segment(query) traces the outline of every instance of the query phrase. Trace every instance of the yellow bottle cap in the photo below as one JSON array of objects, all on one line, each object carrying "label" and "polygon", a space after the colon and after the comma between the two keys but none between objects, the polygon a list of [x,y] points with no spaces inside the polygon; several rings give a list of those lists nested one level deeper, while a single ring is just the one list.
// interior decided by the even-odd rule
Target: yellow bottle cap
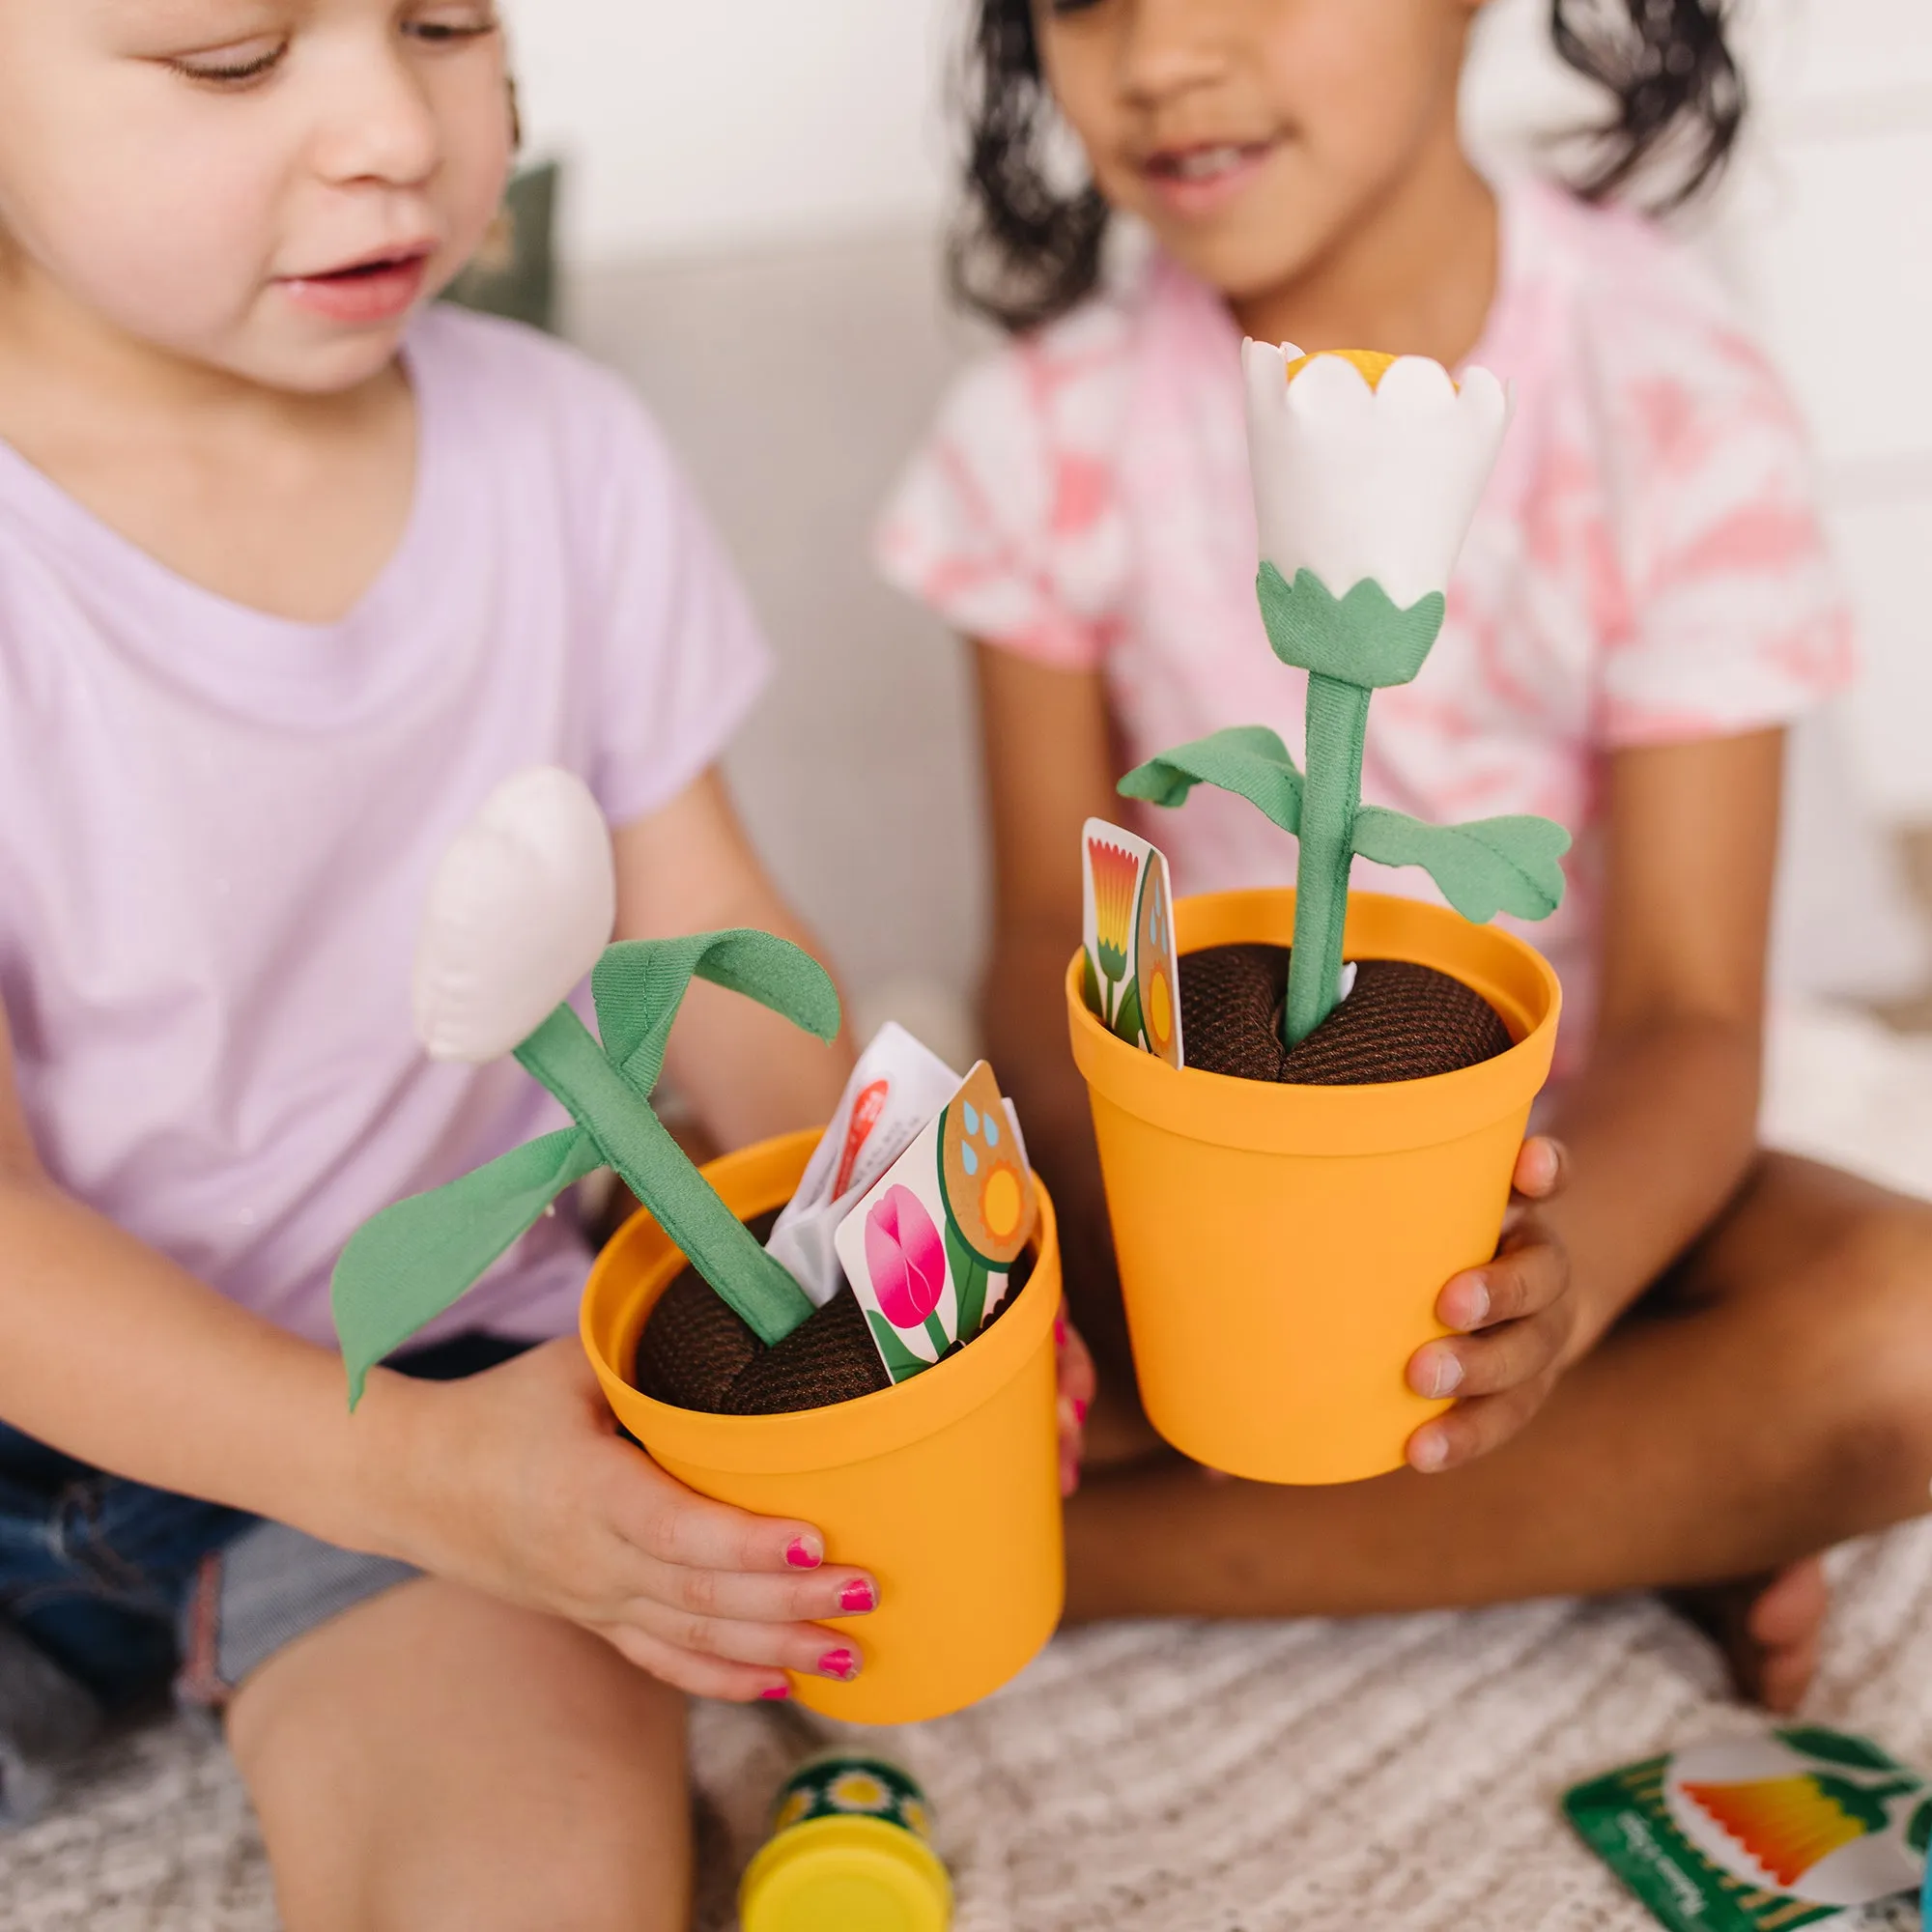
[{"label": "yellow bottle cap", "polygon": [[746,1872],[739,1897],[743,1932],[946,1932],[951,1920],[952,1888],[944,1864],[912,1832],[875,1817],[818,1817],[782,1831],[760,1849]]}]

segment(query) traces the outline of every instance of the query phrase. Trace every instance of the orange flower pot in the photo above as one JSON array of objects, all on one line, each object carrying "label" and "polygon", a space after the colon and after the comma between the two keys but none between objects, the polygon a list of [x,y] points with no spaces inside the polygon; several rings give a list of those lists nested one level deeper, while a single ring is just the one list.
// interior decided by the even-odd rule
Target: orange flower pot
[{"label": "orange flower pot", "polygon": [[[673,1407],[641,1395],[629,1381],[637,1346],[649,1311],[685,1264],[648,1211],[635,1213],[598,1258],[583,1293],[580,1333],[614,1413],[663,1468],[697,1492],[759,1514],[801,1519],[821,1530],[830,1561],[867,1566],[880,1582],[880,1608],[862,1617],[827,1619],[861,1650],[865,1667],[851,1684],[795,1675],[797,1701],[831,1718],[865,1723],[896,1723],[941,1716],[975,1702],[1015,1676],[1053,1634],[1065,1600],[1053,1325],[1062,1291],[1053,1207],[1041,1188],[1034,1272],[1012,1307],[969,1347],[908,1381],[842,1405],[769,1416],[730,1417]],[[703,1171],[732,1210],[748,1221],[790,1199],[819,1135],[810,1130],[763,1143],[713,1162]]]},{"label": "orange flower pot", "polygon": [[[1411,1394],[1404,1378],[1409,1355],[1442,1329],[1433,1306],[1450,1275],[1493,1254],[1531,1105],[1548,1074],[1561,1005],[1557,978],[1541,955],[1514,935],[1419,900],[1358,893],[1349,900],[1346,957],[1415,960],[1453,976],[1484,996],[1503,1018],[1516,1044],[1490,1062],[1428,1079],[1353,1087],[1272,1085],[1172,1066],[1114,1037],[1084,1006],[1077,952],[1065,980],[1074,1058],[1088,1085],[1140,1392],[1151,1422],[1175,1446],[1201,1463],[1254,1480],[1299,1485],[1349,1482],[1401,1467],[1412,1430],[1449,1405]],[[1278,889],[1184,897],[1174,907],[1179,952],[1234,942],[1292,943],[1295,894]]]}]

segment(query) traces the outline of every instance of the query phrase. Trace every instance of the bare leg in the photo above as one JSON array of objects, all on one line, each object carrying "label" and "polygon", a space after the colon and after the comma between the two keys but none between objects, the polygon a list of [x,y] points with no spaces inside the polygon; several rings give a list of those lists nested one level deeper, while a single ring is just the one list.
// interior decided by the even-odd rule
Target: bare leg
[{"label": "bare leg", "polygon": [[[1813,1163],[1766,1154],[1724,1217],[1676,1273],[1669,1296],[1622,1325],[1566,1377],[1533,1424],[1493,1455],[1440,1477],[1399,1473],[1337,1489],[1288,1489],[1212,1480],[1177,1458],[1092,1475],[1067,1511],[1072,1617],[1167,1613],[1236,1616],[1367,1612],[1699,1583],[1785,1571],[1832,1543],[1923,1512],[1932,1469],[1932,1209]],[[1803,1641],[1802,1588],[1760,1634],[1784,1649]]]},{"label": "bare leg", "polygon": [[685,1783],[682,1699],[582,1631],[428,1578],[371,1599],[277,1654],[243,1685],[229,1712],[229,1737],[261,1819],[288,1932],[685,1932],[690,1911],[690,1818]]}]

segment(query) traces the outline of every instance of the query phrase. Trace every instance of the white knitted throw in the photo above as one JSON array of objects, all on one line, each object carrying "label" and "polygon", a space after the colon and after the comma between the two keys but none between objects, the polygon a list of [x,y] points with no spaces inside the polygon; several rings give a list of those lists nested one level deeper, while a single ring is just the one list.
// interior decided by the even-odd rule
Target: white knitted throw
[{"label": "white knitted throw", "polygon": [[[1566,1785],[1622,1762],[1766,1719],[1728,1701],[1717,1655],[1653,1598],[1541,1603],[1464,1614],[1219,1626],[1145,1622],[1065,1635],[1009,1690],[958,1718],[876,1737],[926,1782],[958,1888],[957,1932],[1637,1932],[1651,1922],[1568,1833],[1556,1805]],[[0,1927],[15,1932],[262,1932],[275,1923],[266,1865],[247,1805],[224,1751],[207,1731],[183,1723],[149,1731],[98,1761],[56,1814],[0,1842]],[[1932,1521],[1839,1551],[1830,1639],[1806,1717],[1873,1735],[1905,1759],[1932,1769]],[[730,1924],[729,1890],[782,1771],[810,1742],[794,1718],[705,1706],[695,1723],[705,1932]],[[1893,1179],[1928,1187],[1932,1149],[1920,1134],[1918,1170],[1899,1171],[1911,1146],[1889,1140]],[[1879,1134],[1877,1088],[1844,1114],[1846,1131]],[[1888,1097],[1900,1126],[1932,1088],[1898,1080]],[[1841,1152],[1822,1127],[1808,1138],[1818,1152]],[[1841,1077],[1853,1055],[1828,1056]]]}]

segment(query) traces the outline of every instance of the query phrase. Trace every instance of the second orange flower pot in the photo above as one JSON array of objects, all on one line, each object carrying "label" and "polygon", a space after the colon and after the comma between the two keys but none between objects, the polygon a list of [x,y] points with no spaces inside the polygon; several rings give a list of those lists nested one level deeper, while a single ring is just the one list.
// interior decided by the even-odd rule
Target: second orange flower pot
[{"label": "second orange flower pot", "polygon": [[[1362,1479],[1402,1466],[1408,1435],[1448,1405],[1414,1396],[1404,1378],[1408,1356],[1442,1330],[1433,1305],[1450,1275],[1493,1254],[1532,1101],[1548,1075],[1560,1007],[1558,980],[1541,954],[1513,935],[1423,901],[1359,893],[1350,897],[1346,957],[1414,960],[1451,975],[1483,995],[1503,1018],[1515,1044],[1493,1060],[1429,1079],[1354,1087],[1272,1085],[1172,1066],[1116,1037],[1084,1005],[1078,953],[1065,980],[1074,1057],[1088,1084],[1140,1392],[1152,1426],[1192,1460],[1239,1476],[1282,1484],[1326,1484]],[[1179,953],[1236,941],[1291,944],[1295,895],[1287,890],[1220,894],[1179,900],[1174,911]]]},{"label": "second orange flower pot", "polygon": [[[614,1413],[664,1469],[699,1493],[760,1514],[804,1520],[821,1530],[830,1561],[865,1565],[879,1579],[880,1607],[867,1616],[827,1620],[852,1636],[866,1662],[853,1683],[794,1677],[796,1700],[829,1717],[864,1723],[895,1723],[941,1716],[975,1702],[1013,1677],[1051,1636],[1064,1604],[1064,1565],[1058,1470],[1054,1322],[1062,1293],[1052,1204],[1040,1188],[1034,1271],[1011,1308],[966,1349],[895,1387],[832,1406],[752,1418],[702,1413],[655,1402],[631,1385],[632,1363],[647,1314],[685,1262],[648,1212],[636,1213],[601,1254],[583,1292],[581,1336]],[[750,1220],[791,1198],[819,1134],[807,1131],[761,1144],[712,1163],[703,1171],[734,1212]]]}]

